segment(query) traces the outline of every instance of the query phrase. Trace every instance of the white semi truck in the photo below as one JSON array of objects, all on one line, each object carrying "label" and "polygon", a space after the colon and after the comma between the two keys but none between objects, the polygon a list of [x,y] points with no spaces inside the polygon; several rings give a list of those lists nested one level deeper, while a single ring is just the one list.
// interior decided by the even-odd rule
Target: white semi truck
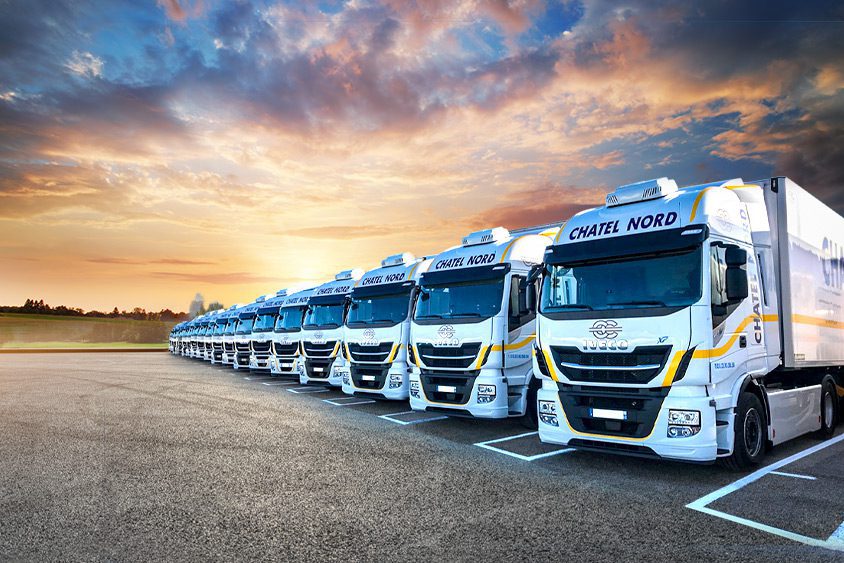
[{"label": "white semi truck", "polygon": [[526,281],[531,268],[540,263],[546,249],[559,229],[559,225],[545,225],[511,232],[501,227],[473,233],[463,238],[462,245],[447,250],[434,257],[428,271],[422,274],[411,327],[410,353],[413,366],[410,376],[410,405],[413,410],[439,412],[454,416],[469,416],[483,418],[499,418],[527,416],[526,423],[535,427],[536,393],[540,383],[533,376],[531,353],[535,336],[535,310],[530,307],[535,287]]},{"label": "white semi truck", "polygon": [[223,310],[215,317],[214,326],[211,336],[211,340],[212,352],[210,361],[212,365],[223,364],[224,346],[224,333],[229,322],[232,317],[233,311],[240,307],[240,305],[233,305],[227,309]]},{"label": "white semi truck", "polygon": [[272,339],[273,331],[277,319],[280,306],[287,294],[287,289],[282,289],[272,296],[267,298],[262,302],[257,310],[250,336],[250,348],[249,367],[250,371],[265,372],[271,372]]},{"label": "white semi truck", "polygon": [[200,359],[210,362],[213,354],[213,333],[216,326],[216,319],[219,315],[220,311],[216,310],[207,313],[204,319],[205,325],[202,332],[201,345],[200,344],[201,352]]},{"label": "white semi truck", "polygon": [[307,288],[302,290],[288,293],[280,304],[272,335],[271,373],[278,376],[299,378],[298,359],[301,353],[301,344],[302,324],[309,299],[315,288]]},{"label": "white semi truck", "polygon": [[344,335],[344,323],[348,306],[349,296],[355,284],[362,276],[363,269],[344,270],[337,274],[334,279],[315,288],[309,299],[302,327],[301,340],[302,354],[298,360],[300,383],[304,385],[313,383],[326,384],[337,387],[342,387],[342,369],[345,365],[346,361],[341,352],[342,343]]},{"label": "white semi truck", "polygon": [[844,363],[844,219],[786,177],[747,182],[737,179],[679,189],[673,180],[662,178],[621,187],[607,196],[605,206],[579,213],[569,220],[544,258],[534,370],[545,375],[538,396],[541,441],[581,448],[698,462],[725,461],[728,466],[742,470],[760,463],[768,447],[814,431],[830,436],[838,420],[844,388],[841,367]]},{"label": "white semi truck", "polygon": [[240,324],[239,314],[246,305],[237,305],[229,309],[229,316],[222,333],[222,342],[223,346],[222,361],[222,365],[227,366],[233,366],[235,362],[236,350],[235,344],[236,332]]},{"label": "white semi truck", "polygon": [[234,346],[235,350],[233,368],[236,370],[245,369],[249,369],[251,350],[251,341],[253,326],[258,310],[266,300],[266,296],[260,296],[254,301],[244,306],[238,310],[238,322],[235,329],[234,340]]},{"label": "white semi truck", "polygon": [[419,279],[432,263],[430,259],[416,258],[407,252],[384,258],[380,267],[366,272],[353,288],[346,321],[344,354],[348,365],[342,369],[343,392],[352,395],[374,396],[394,400],[407,400],[409,396],[409,369],[407,349],[410,339],[410,317],[413,303],[417,295]]}]

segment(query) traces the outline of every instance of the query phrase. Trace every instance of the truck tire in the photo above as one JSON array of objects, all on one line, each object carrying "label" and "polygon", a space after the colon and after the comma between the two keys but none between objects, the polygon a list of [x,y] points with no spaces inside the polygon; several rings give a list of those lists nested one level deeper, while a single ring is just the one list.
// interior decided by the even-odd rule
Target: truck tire
[{"label": "truck tire", "polygon": [[527,392],[525,415],[520,419],[523,426],[532,430],[538,430],[537,394],[541,384],[538,378],[532,377]]},{"label": "truck tire", "polygon": [[820,407],[821,417],[821,428],[817,431],[816,436],[821,439],[827,439],[833,436],[837,425],[840,419],[839,404],[836,387],[832,379],[828,377],[822,382],[821,391],[821,403]]},{"label": "truck tire", "polygon": [[767,425],[765,412],[762,403],[755,394],[748,392],[742,392],[739,398],[734,425],[734,446],[732,455],[724,459],[724,465],[728,468],[735,471],[743,471],[758,465],[764,457],[767,438]]}]

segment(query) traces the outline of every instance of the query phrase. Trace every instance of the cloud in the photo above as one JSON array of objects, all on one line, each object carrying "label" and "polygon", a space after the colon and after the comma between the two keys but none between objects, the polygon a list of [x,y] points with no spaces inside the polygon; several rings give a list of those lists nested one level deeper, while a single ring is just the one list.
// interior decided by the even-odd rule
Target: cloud
[{"label": "cloud", "polygon": [[184,22],[186,19],[199,17],[203,14],[205,6],[203,0],[195,0],[192,4],[190,0],[157,0],[158,6],[163,7],[168,18],[178,22]]},{"label": "cloud", "polygon": [[101,76],[103,67],[103,60],[88,52],[84,52],[74,51],[72,55],[65,64],[65,67],[73,73],[83,77],[96,78]]},{"label": "cloud", "polygon": [[240,272],[198,273],[175,272],[166,272],[158,271],[151,274],[156,277],[181,281],[210,284],[230,285],[264,283],[269,283],[278,282],[277,278],[266,276],[261,276],[248,272]]},{"label": "cloud", "polygon": [[514,229],[553,223],[560,223],[579,212],[602,204],[606,190],[600,189],[585,190],[572,186],[547,184],[508,193],[500,204],[473,215],[468,222],[472,228],[480,229],[498,226]]},{"label": "cloud", "polygon": [[212,265],[216,262],[207,261],[173,258],[151,259],[150,260],[127,258],[113,257],[98,257],[85,260],[91,263],[107,264],[130,265],[149,265],[153,264],[176,265]]}]

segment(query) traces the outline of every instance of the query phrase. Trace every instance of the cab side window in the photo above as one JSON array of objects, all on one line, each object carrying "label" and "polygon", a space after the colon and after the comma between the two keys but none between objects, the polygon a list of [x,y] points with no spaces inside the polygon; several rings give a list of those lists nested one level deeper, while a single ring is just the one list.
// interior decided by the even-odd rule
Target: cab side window
[{"label": "cab side window", "polygon": [[533,292],[533,303],[536,303],[536,283],[526,284],[526,276],[518,275],[513,275],[511,278],[508,321],[508,331],[516,330],[535,318],[536,314],[535,310],[528,307],[528,292]]},{"label": "cab side window", "polygon": [[727,249],[723,246],[714,244],[710,247],[711,295],[711,307],[713,328],[717,327],[726,320],[733,311],[738,307],[739,303],[731,303],[727,297],[726,280],[727,265],[725,255]]}]

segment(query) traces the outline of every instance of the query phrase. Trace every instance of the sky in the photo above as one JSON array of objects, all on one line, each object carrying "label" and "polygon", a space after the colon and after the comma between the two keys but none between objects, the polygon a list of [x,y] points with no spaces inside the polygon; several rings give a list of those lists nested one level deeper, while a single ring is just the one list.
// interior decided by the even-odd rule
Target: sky
[{"label": "sky", "polygon": [[784,174],[844,213],[844,10],[842,2],[724,2],[476,0],[364,0],[309,2],[182,0],[0,0],[0,304],[22,304],[27,297],[88,309],[133,308],[185,310],[196,292],[229,305],[296,284],[325,281],[344,268],[374,268],[385,255],[406,251],[427,256],[455,244],[469,231],[501,225],[512,228],[563,220],[579,210],[597,205],[614,186],[667,175],[683,185],[736,177],[748,180]]}]

